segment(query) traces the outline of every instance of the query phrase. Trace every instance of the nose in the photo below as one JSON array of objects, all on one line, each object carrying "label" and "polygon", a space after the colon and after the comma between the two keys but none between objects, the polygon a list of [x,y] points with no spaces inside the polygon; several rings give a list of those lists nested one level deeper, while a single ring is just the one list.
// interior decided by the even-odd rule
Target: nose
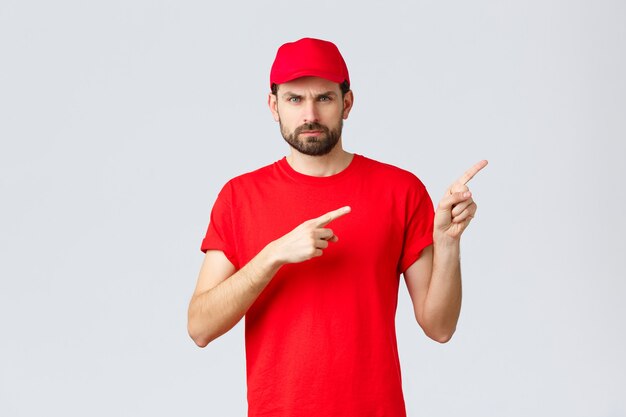
[{"label": "nose", "polygon": [[311,100],[312,101],[306,101],[302,107],[303,111],[302,116],[304,124],[305,123],[319,122],[319,116],[315,101]]}]

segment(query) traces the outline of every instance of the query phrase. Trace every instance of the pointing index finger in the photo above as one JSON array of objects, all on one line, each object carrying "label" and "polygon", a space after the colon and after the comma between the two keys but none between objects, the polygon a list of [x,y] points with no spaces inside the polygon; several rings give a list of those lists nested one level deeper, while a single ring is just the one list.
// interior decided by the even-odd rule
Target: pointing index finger
[{"label": "pointing index finger", "polygon": [[464,185],[468,182],[481,170],[488,164],[488,160],[483,160],[477,163],[463,174],[457,181],[457,183]]},{"label": "pointing index finger", "polygon": [[331,211],[313,220],[314,223],[319,227],[323,227],[325,226],[334,220],[350,212],[351,208],[348,206],[344,206],[344,207]]}]

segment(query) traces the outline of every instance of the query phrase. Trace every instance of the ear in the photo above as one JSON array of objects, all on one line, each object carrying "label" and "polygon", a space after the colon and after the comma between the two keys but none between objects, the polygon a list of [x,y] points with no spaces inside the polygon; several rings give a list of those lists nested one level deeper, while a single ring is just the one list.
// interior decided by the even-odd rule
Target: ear
[{"label": "ear", "polygon": [[343,100],[343,102],[344,108],[342,116],[344,120],[347,119],[350,112],[352,108],[354,101],[354,96],[352,90],[350,90],[344,95]]},{"label": "ear", "polygon": [[268,105],[275,121],[278,122],[280,119],[277,106],[277,98],[275,94],[269,93],[268,98]]}]

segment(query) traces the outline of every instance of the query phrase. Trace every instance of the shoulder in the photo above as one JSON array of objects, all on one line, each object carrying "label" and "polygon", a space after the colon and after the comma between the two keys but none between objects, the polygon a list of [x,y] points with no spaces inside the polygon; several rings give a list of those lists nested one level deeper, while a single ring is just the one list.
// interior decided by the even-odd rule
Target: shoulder
[{"label": "shoulder", "polygon": [[253,184],[265,181],[272,177],[276,175],[276,168],[277,162],[274,162],[251,171],[243,173],[232,178],[224,185],[224,189],[245,187]]},{"label": "shoulder", "polygon": [[359,156],[362,160],[362,164],[363,172],[375,179],[383,181],[389,186],[396,186],[402,188],[417,188],[424,189],[425,187],[421,180],[413,172],[388,163],[382,162],[360,155]]}]

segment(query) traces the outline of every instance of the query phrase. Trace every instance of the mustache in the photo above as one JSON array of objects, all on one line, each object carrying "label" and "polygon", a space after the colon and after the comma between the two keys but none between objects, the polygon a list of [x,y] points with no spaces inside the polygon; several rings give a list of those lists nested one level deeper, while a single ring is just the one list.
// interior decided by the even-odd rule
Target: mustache
[{"label": "mustache", "polygon": [[297,136],[304,131],[310,131],[317,130],[322,131],[327,134],[329,134],[329,130],[328,127],[316,122],[310,122],[312,123],[307,123],[300,126],[294,130],[294,136]]}]

